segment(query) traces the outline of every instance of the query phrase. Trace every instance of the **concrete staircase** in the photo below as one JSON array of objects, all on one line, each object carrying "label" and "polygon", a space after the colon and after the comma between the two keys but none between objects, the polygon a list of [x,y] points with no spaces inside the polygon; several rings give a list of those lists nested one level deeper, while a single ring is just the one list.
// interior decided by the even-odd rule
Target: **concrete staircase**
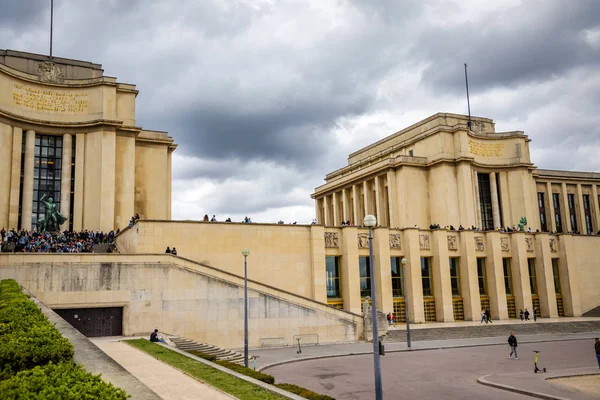
[{"label": "concrete staircase", "polygon": [[[574,321],[541,323],[527,322],[518,322],[507,324],[483,324],[475,326],[447,327],[439,327],[411,329],[411,340],[415,341],[432,340],[457,339],[487,337],[493,337],[508,336],[512,330],[519,335],[554,334],[588,332],[600,331],[600,320],[595,321]],[[384,339],[385,342],[402,342],[406,341],[406,330],[395,329],[389,330],[387,335]]]},{"label": "concrete staircase", "polygon": [[176,336],[169,336],[169,340],[179,349],[187,352],[194,350],[207,354],[216,356],[217,360],[232,362],[243,366],[243,354],[230,350],[225,350],[212,345],[199,343],[192,340]]}]

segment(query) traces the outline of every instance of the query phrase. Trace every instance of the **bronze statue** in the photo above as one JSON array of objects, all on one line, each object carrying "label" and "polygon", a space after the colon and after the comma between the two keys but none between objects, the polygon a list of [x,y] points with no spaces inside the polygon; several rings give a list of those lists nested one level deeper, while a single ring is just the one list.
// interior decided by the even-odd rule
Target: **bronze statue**
[{"label": "bronze statue", "polygon": [[527,224],[527,220],[526,217],[521,217],[519,222],[518,225],[518,229],[519,231],[523,231],[526,229],[524,229]]},{"label": "bronze statue", "polygon": [[47,232],[60,231],[60,226],[68,219],[60,213],[56,208],[56,204],[53,202],[53,198],[49,197],[47,201],[45,201],[47,195],[45,193],[40,200],[45,206],[45,217],[40,219],[37,223],[38,225],[38,230],[42,232]]}]

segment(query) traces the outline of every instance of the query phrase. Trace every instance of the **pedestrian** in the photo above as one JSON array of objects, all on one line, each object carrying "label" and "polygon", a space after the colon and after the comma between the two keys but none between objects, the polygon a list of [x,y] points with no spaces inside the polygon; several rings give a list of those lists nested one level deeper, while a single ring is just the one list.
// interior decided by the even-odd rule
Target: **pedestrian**
[{"label": "pedestrian", "polygon": [[171,252],[171,250],[169,246],[167,246],[165,253],[168,254],[172,253]]},{"label": "pedestrian", "polygon": [[394,314],[392,312],[391,314],[391,324],[394,325],[395,325],[395,319],[396,319]]},{"label": "pedestrian", "polygon": [[524,313],[522,309],[520,309],[519,316],[520,320],[523,321],[524,319]]},{"label": "pedestrian", "polygon": [[485,311],[486,315],[486,323],[489,322],[489,323],[493,323],[492,319],[491,318],[491,314],[489,310],[490,309],[486,309]]},{"label": "pedestrian", "polygon": [[598,364],[600,370],[600,340],[599,338],[595,338],[595,351]]},{"label": "pedestrian", "polygon": [[537,320],[537,311],[534,307],[533,312],[533,319],[535,323]]},{"label": "pedestrian", "polygon": [[173,247],[172,251],[171,249],[171,254],[175,256],[177,255],[177,251],[175,247]]},{"label": "pedestrian", "polygon": [[481,319],[480,323],[481,323],[485,322],[487,325],[487,316],[486,311],[482,309],[481,314]]},{"label": "pedestrian", "polygon": [[526,307],[524,314],[525,318],[525,321],[529,321],[529,316],[530,314],[528,310],[527,309]]},{"label": "pedestrian", "polygon": [[511,349],[511,351],[509,355],[509,358],[512,359],[512,356],[514,352],[515,358],[516,359],[518,359],[517,350],[517,340],[515,336],[514,337],[514,332],[511,332],[510,336],[508,338],[508,343]]},{"label": "pedestrian", "polygon": [[391,313],[388,313],[387,316],[388,326],[391,326]]}]

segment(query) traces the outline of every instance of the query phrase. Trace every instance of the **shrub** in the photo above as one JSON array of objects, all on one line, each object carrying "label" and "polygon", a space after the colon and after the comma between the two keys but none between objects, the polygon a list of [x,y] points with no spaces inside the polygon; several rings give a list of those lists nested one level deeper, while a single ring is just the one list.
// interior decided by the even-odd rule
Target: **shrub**
[{"label": "shrub", "polygon": [[310,400],[336,400],[333,397],[316,393],[309,390],[293,384],[284,383],[282,384],[276,384],[275,386]]},{"label": "shrub", "polygon": [[270,384],[274,384],[275,380],[273,376],[255,371],[256,370],[227,361],[216,361],[217,364],[225,367],[234,371],[245,375],[263,382]]},{"label": "shrub", "polygon": [[208,361],[215,362],[217,359],[215,355],[212,355],[208,354],[195,350],[190,350],[189,353],[199,357]]},{"label": "shrub", "polygon": [[44,366],[39,366],[29,370],[20,372],[5,381],[0,381],[0,391],[2,398],[18,400],[24,399],[39,400],[43,399],[56,400],[94,399],[113,400],[123,400],[129,397],[123,390],[103,381],[99,375],[95,376],[87,372],[82,367],[75,365],[72,361],[59,364],[50,363]]}]

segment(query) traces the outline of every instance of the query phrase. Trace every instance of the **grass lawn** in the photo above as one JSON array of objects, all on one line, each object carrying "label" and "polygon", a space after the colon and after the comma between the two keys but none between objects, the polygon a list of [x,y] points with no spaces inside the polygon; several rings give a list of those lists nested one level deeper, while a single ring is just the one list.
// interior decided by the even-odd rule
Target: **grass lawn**
[{"label": "grass lawn", "polygon": [[153,356],[159,360],[180,370],[184,371],[189,375],[194,377],[210,385],[234,396],[241,400],[252,400],[259,399],[264,400],[279,400],[285,398],[274,393],[270,392],[255,385],[230,375],[185,356],[143,339],[137,339],[133,340],[125,340],[124,342],[137,348]]}]

